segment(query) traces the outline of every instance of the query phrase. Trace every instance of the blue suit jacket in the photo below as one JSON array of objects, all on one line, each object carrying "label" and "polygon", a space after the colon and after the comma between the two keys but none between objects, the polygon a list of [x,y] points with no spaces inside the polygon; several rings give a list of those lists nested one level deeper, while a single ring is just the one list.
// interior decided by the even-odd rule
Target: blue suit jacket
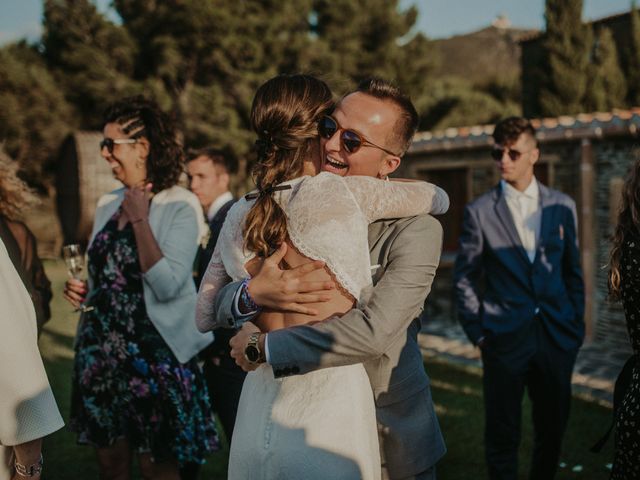
[{"label": "blue suit jacket", "polygon": [[509,354],[527,344],[536,313],[550,339],[564,351],[578,350],[584,336],[584,288],[578,247],[575,203],[566,195],[539,184],[542,213],[540,234],[534,261],[530,261],[520,239],[500,185],[466,206],[458,256],[455,265],[454,280],[459,318],[468,337],[474,344],[484,335],[487,339],[487,346],[497,353]]}]

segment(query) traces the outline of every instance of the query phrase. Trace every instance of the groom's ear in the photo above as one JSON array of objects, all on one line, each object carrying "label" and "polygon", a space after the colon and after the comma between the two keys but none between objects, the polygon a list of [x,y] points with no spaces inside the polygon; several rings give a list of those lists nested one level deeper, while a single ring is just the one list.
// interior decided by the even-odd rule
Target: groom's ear
[{"label": "groom's ear", "polygon": [[392,173],[399,167],[401,162],[401,158],[397,156],[387,154],[383,160],[378,174],[378,178],[384,178]]}]

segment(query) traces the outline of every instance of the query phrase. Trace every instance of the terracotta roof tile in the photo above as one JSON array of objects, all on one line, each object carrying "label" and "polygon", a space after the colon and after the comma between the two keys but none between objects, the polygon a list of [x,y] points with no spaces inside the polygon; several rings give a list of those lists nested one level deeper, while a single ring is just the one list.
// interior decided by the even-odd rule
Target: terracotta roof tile
[{"label": "terracotta roof tile", "polygon": [[[609,135],[636,134],[640,126],[640,106],[629,109],[615,109],[610,112],[602,112],[582,113],[572,116],[567,115],[531,120],[532,124],[537,131],[538,137],[547,141],[568,138],[581,138],[600,137]],[[446,149],[471,148],[482,146],[492,142],[491,135],[495,125],[476,125],[453,128],[448,128],[443,131],[433,131],[419,132],[415,135],[412,147],[409,152]]]}]

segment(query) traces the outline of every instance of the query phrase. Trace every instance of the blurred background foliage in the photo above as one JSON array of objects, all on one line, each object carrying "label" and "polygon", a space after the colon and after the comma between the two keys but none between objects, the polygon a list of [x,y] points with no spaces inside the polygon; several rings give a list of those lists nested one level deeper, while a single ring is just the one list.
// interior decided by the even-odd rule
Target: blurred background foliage
[{"label": "blurred background foliage", "polygon": [[[178,121],[188,148],[213,144],[246,158],[253,141],[249,126],[249,114],[253,93],[262,82],[279,73],[304,72],[320,76],[339,96],[365,77],[375,74],[393,80],[411,96],[421,115],[420,130],[489,123],[507,115],[522,114],[519,39],[535,33],[494,24],[480,31],[433,41],[414,29],[417,16],[415,7],[402,10],[397,0],[113,0],[112,6],[120,20],[115,22],[98,11],[90,0],[44,0],[43,35],[37,43],[17,42],[0,47],[0,142],[7,153],[20,163],[23,174],[33,186],[50,187],[57,152],[65,136],[74,130],[98,129],[104,107],[119,97],[141,93],[155,98]],[[547,28],[543,45],[546,61],[541,67],[540,113],[550,115],[623,106],[637,101],[640,72],[640,22],[635,11],[635,26],[621,65],[610,31],[594,32],[581,21],[582,0],[547,0]]]},{"label": "blurred background foliage", "polygon": [[439,49],[422,34],[413,30],[417,15],[416,8],[401,10],[397,0],[247,0],[230,2],[226,0],[114,0],[113,5],[122,22],[114,23],[97,10],[90,0],[44,0],[42,40],[36,44],[16,43],[0,47],[0,138],[8,154],[18,161],[31,183],[50,183],[52,166],[61,141],[73,130],[100,128],[101,114],[107,104],[120,97],[137,93],[152,96],[177,119],[183,131],[185,145],[196,147],[211,143],[245,157],[253,141],[249,127],[249,113],[254,92],[261,83],[280,72],[307,72],[324,78],[338,96],[368,75],[380,75],[394,80],[412,96],[422,115],[422,128],[491,121],[491,115],[481,116],[478,112],[500,113],[504,104],[518,105],[518,89],[508,90],[507,99],[497,85],[478,89],[473,80],[437,73],[441,64]]}]

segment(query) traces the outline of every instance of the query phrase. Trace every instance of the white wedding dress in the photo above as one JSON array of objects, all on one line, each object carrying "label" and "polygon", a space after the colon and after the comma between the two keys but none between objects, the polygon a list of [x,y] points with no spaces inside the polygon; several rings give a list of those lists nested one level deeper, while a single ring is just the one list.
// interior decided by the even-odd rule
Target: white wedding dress
[{"label": "white wedding dress", "polygon": [[[275,379],[271,367],[265,363],[246,376],[240,400],[230,453],[228,478],[233,480],[276,479],[335,480],[380,479],[381,471],[375,409],[371,387],[362,364],[328,368],[297,376]],[[302,177],[282,184],[292,187],[272,194],[286,214],[288,235],[295,248],[308,258],[323,260],[339,284],[358,300],[364,288],[371,285],[371,269],[367,236],[368,224],[381,218],[396,218],[429,213],[445,213],[450,201],[444,190],[425,182],[390,182],[362,176],[341,177],[330,173],[322,173],[313,177]],[[198,294],[197,323],[201,331],[230,326],[218,323],[211,309],[217,291],[229,281],[249,277],[243,265],[255,255],[243,249],[244,218],[254,202],[242,198],[229,211]]]}]

